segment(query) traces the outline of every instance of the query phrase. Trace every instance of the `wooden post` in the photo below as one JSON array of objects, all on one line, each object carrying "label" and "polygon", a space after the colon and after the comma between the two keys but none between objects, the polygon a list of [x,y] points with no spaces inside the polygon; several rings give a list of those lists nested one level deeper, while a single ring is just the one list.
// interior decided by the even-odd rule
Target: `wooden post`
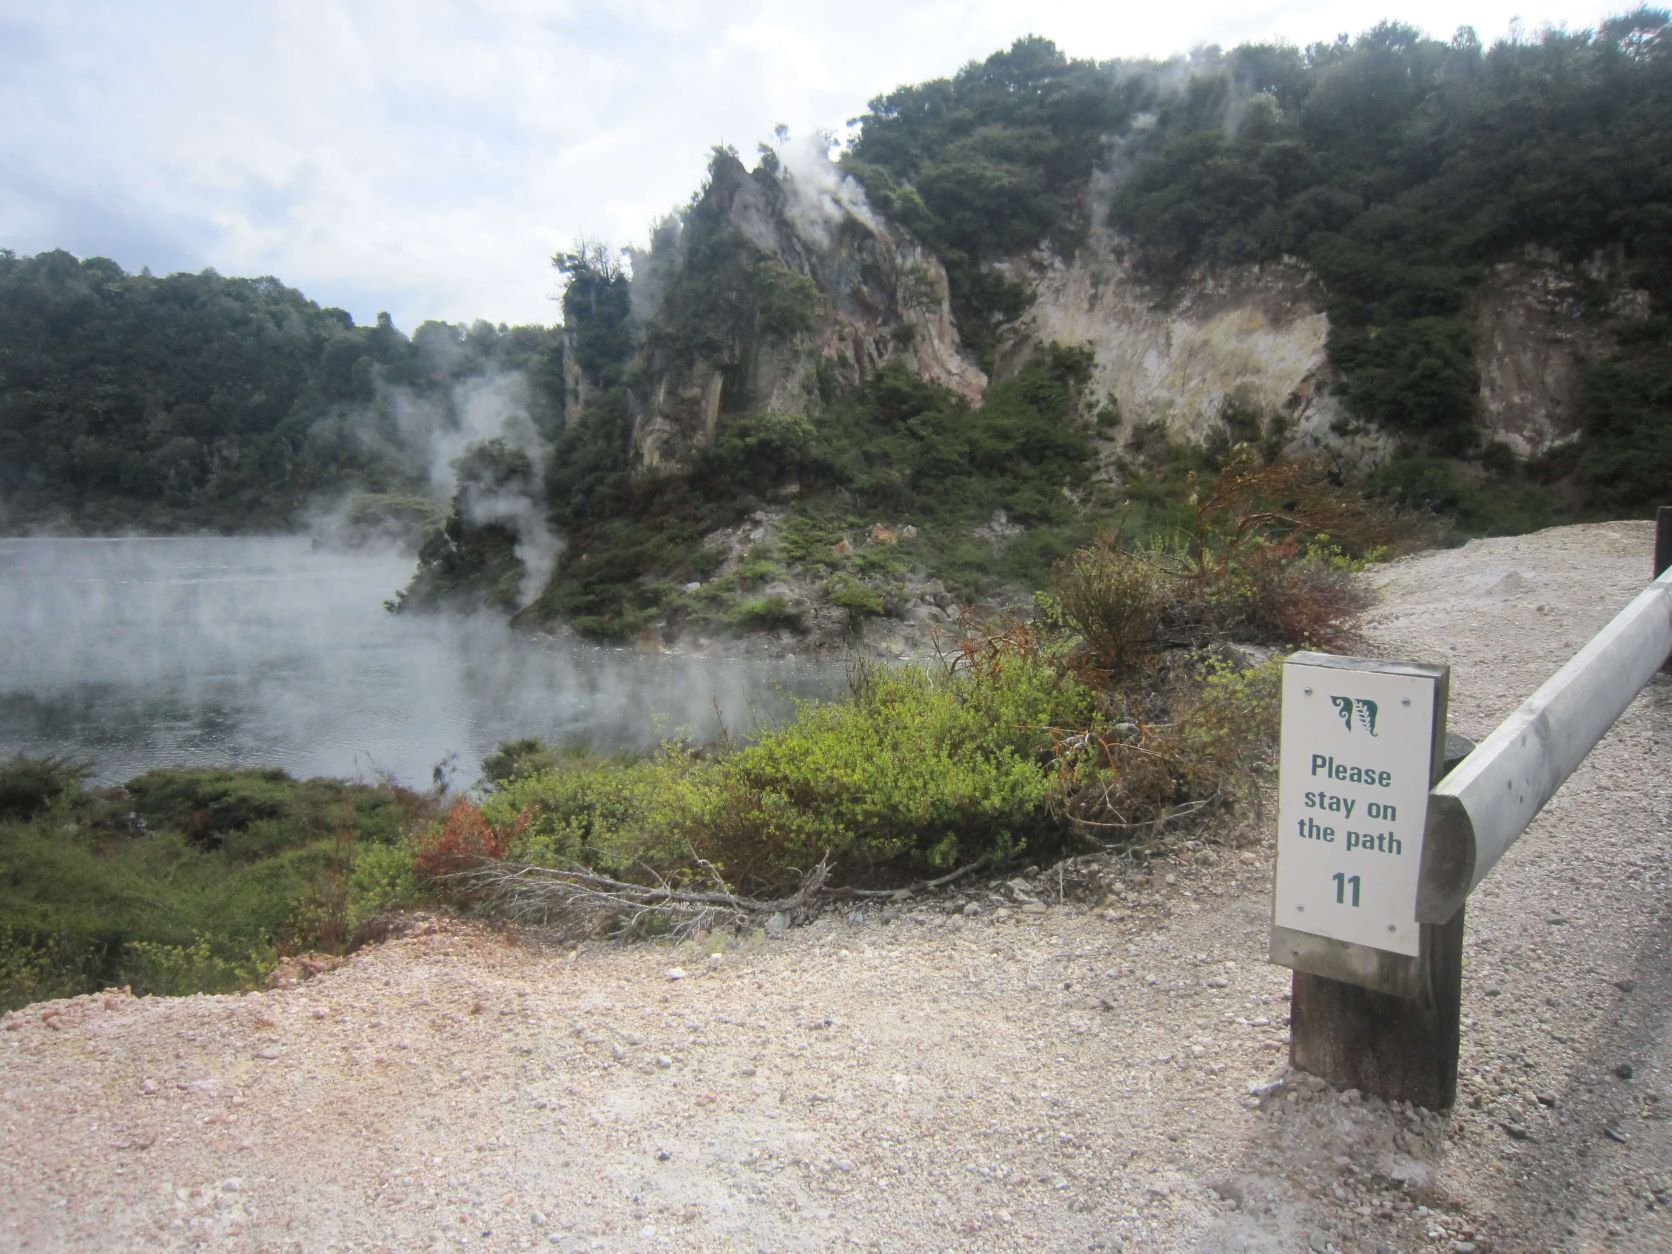
[{"label": "wooden post", "polygon": [[1293,972],[1291,1011],[1291,1065],[1319,1076],[1338,1089],[1354,1088],[1390,1101],[1406,1101],[1430,1109],[1443,1109],[1455,1103],[1460,1045],[1460,1004],[1464,910],[1460,909],[1447,925],[1422,925],[1422,996],[1412,1000],[1298,971]]},{"label": "wooden post", "polygon": [[[1455,1103],[1460,1042],[1460,1007],[1464,913],[1461,907],[1447,923],[1421,926],[1417,997],[1407,998],[1296,970],[1292,976],[1290,1061],[1293,1066],[1319,1076],[1340,1090],[1353,1088],[1389,1101],[1406,1101],[1430,1109],[1443,1109]],[[1431,785],[1442,777],[1474,747],[1468,741],[1445,735],[1446,693],[1443,682],[1436,696]]]}]

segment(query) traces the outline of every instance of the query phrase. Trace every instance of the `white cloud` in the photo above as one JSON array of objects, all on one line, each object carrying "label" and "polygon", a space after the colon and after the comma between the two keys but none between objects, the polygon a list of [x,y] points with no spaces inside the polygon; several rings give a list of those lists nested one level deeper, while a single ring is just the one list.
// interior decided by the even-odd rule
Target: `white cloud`
[{"label": "white cloud", "polygon": [[869,100],[901,83],[945,76],[1029,33],[1044,34],[1076,57],[1162,56],[1203,43],[1279,37],[1302,45],[1397,17],[1443,37],[1464,22],[1494,40],[1518,13],[1528,34],[1547,23],[1585,26],[1628,5],[1410,1],[1242,5],[1215,0],[1181,11],[1063,0],[926,0],[910,5],[863,0],[790,7],[761,0],[630,0],[610,6],[530,0],[386,0],[137,6],[121,0],[62,0],[50,6],[0,1],[0,220],[0,245],[25,253],[55,247],[160,269],[213,267],[227,274],[271,273],[364,321],[386,307],[408,331],[424,318],[552,321],[550,255],[585,233],[617,244],[642,243],[652,221],[695,191],[714,143],[733,143],[745,156],[781,122],[798,135],[843,127]]}]

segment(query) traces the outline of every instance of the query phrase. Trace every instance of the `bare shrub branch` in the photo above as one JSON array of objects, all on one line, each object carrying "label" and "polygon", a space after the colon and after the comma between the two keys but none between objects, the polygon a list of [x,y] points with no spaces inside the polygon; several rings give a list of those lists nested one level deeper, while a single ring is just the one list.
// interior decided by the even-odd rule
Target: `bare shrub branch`
[{"label": "bare shrub branch", "polygon": [[619,920],[615,930],[628,933],[650,931],[682,937],[724,926],[748,926],[777,913],[792,916],[806,908],[822,891],[830,873],[826,858],[802,875],[797,889],[787,896],[762,901],[733,893],[713,864],[703,859],[694,860],[713,887],[705,889],[682,888],[647,867],[648,883],[633,883],[575,865],[556,868],[484,858],[447,876],[448,882],[487,904],[496,914],[520,922],[592,930],[606,917]]}]

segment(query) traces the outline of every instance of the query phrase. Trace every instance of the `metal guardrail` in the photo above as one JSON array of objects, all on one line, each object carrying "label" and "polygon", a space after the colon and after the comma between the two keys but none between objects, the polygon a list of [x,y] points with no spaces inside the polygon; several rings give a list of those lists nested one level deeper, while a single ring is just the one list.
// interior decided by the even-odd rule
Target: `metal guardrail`
[{"label": "metal guardrail", "polygon": [[1672,654],[1672,570],[1667,570],[1631,602],[1624,610],[1503,722],[1430,791],[1416,917],[1423,923],[1445,923],[1467,898]]}]

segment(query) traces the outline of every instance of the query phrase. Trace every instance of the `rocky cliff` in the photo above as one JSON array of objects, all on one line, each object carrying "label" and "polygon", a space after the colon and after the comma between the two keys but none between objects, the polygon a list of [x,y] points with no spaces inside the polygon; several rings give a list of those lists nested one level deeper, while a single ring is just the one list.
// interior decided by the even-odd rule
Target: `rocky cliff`
[{"label": "rocky cliff", "polygon": [[1476,308],[1476,341],[1481,380],[1482,419],[1489,433],[1523,457],[1535,456],[1574,439],[1578,434],[1576,418],[1582,369],[1587,362],[1605,359],[1618,347],[1612,326],[1617,317],[1644,319],[1649,313],[1649,294],[1629,288],[1620,280],[1617,267],[1600,258],[1583,268],[1566,266],[1544,250],[1529,250],[1522,259],[1497,265],[1479,292]]},{"label": "rocky cliff", "polygon": [[[752,172],[729,153],[716,158],[709,185],[682,223],[669,222],[634,260],[635,311],[648,329],[630,402],[636,462],[640,471],[675,468],[712,440],[729,413],[803,413],[817,404],[821,380],[851,385],[887,361],[902,361],[922,377],[978,402],[989,380],[964,349],[950,312],[946,272],[931,250],[869,206],[862,189],[820,154],[804,155],[792,167],[772,157]],[[1392,454],[1396,441],[1372,422],[1352,419],[1335,389],[1326,350],[1330,329],[1322,285],[1300,261],[1199,269],[1165,291],[1136,274],[1124,238],[1097,225],[1070,258],[1042,249],[1006,269],[1033,296],[1030,308],[1001,335],[993,368],[1007,377],[1049,343],[1089,347],[1097,357],[1088,397],[1115,401],[1125,431],[1155,423],[1174,440],[1201,441],[1230,409],[1281,421],[1291,450],[1331,452],[1367,469]],[[1494,267],[1474,296],[1481,418],[1485,435],[1530,458],[1573,438],[1581,367],[1613,348],[1597,301],[1631,314],[1645,298],[1610,283],[1606,266],[1579,271],[1542,254]],[[702,308],[688,289],[703,282],[723,287],[749,268],[771,267],[804,280],[813,311],[787,333],[756,305],[749,318],[704,311],[711,337],[697,346],[669,330]]]},{"label": "rocky cliff", "polygon": [[988,380],[963,352],[951,317],[945,271],[937,258],[904,230],[874,214],[857,184],[839,172],[822,153],[804,154],[793,169],[773,158],[751,172],[733,155],[721,153],[712,165],[709,185],[682,223],[663,224],[648,251],[634,255],[635,309],[648,330],[630,403],[637,464],[642,471],[682,465],[693,450],[710,442],[728,413],[804,413],[817,399],[820,375],[850,385],[888,361],[903,360],[921,377],[978,401]]},{"label": "rocky cliff", "polygon": [[1015,270],[1036,295],[1032,309],[1007,332],[999,357],[1000,373],[1013,369],[1043,342],[1090,347],[1096,354],[1091,395],[1114,399],[1126,429],[1159,423],[1174,440],[1202,441],[1231,406],[1266,417],[1282,415],[1296,447],[1350,449],[1362,459],[1378,457],[1389,443],[1384,435],[1351,422],[1328,386],[1330,377],[1325,351],[1328,328],[1320,287],[1304,266],[1291,262],[1198,271],[1169,293],[1145,284],[1133,271],[1124,239],[1099,228],[1070,261],[1042,252]]},{"label": "rocky cliff", "polygon": [[[1396,441],[1387,431],[1352,418],[1332,388],[1333,375],[1325,352],[1330,328],[1322,288],[1306,266],[1291,260],[1263,265],[1199,269],[1173,291],[1158,290],[1133,273],[1125,240],[1098,229],[1070,261],[1042,252],[1014,268],[1035,294],[1034,306],[1006,333],[997,368],[1002,376],[1044,342],[1087,346],[1096,352],[1092,395],[1113,397],[1127,426],[1159,422],[1174,439],[1202,440],[1229,406],[1285,420],[1291,450],[1333,452],[1362,467],[1372,467],[1393,451]],[[1578,386],[1585,363],[1605,358],[1615,348],[1610,316],[1644,317],[1648,295],[1623,286],[1613,268],[1599,261],[1583,268],[1564,265],[1546,253],[1534,252],[1494,267],[1475,293],[1476,364],[1480,379],[1480,422],[1485,438],[1504,443],[1520,457],[1535,457],[1577,437]]]}]

